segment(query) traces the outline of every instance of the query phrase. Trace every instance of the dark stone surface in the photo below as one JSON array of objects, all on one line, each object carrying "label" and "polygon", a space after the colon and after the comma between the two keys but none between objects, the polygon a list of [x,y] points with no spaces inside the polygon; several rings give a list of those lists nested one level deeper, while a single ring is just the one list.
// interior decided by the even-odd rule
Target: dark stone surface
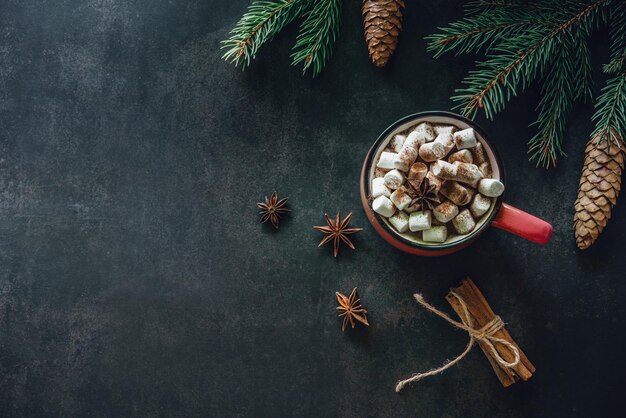
[{"label": "dark stone surface", "polygon": [[[248,2],[129,0],[5,1],[0,6],[0,369],[0,416],[508,416],[598,416],[621,404],[625,322],[624,283],[626,220],[623,200],[598,244],[585,253],[576,250],[571,229],[572,209],[592,110],[590,104],[575,106],[568,129],[564,157],[558,169],[547,172],[526,161],[526,146],[539,94],[536,86],[514,100],[496,121],[483,123],[498,145],[508,171],[508,201],[554,223],[555,236],[545,249],[494,229],[469,248],[449,257],[430,259],[408,256],[386,245],[368,224],[358,200],[358,176],[362,159],[378,133],[399,117],[421,110],[450,108],[449,97],[473,62],[472,57],[431,59],[421,38],[462,13],[460,2],[408,4],[399,50],[390,67],[380,72],[369,64],[362,38],[359,2],[345,2],[343,28],[331,63],[315,81],[289,66],[288,53],[297,32],[292,27],[265,48],[246,73],[221,61],[219,46]],[[472,275],[538,369],[534,378],[504,391],[481,352],[475,349],[459,367],[398,394],[392,390],[397,379],[435,366],[462,351],[467,337],[416,306],[409,295],[418,290],[443,309],[446,290],[466,274]],[[316,248],[320,234],[310,228],[323,222],[323,212],[354,211],[354,224],[366,229],[355,238],[357,252],[344,251],[334,260],[330,248]],[[342,333],[335,312],[334,290],[348,291],[358,285],[373,326]],[[290,198],[293,215],[277,233],[258,223],[255,203],[274,190]],[[606,58],[603,32],[595,41],[596,65]]]}]

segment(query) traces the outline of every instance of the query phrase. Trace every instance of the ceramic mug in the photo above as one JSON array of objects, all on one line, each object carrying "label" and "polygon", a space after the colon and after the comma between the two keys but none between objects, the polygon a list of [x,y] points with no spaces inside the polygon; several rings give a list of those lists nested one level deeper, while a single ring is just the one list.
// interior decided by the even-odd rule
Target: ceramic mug
[{"label": "ceramic mug", "polygon": [[492,169],[492,177],[500,179],[507,188],[503,164],[495,148],[486,133],[474,122],[464,117],[450,112],[438,111],[429,111],[409,115],[399,120],[386,129],[379,137],[369,151],[365,159],[362,170],[360,191],[362,203],[367,216],[374,229],[389,243],[399,249],[412,254],[424,256],[437,256],[453,253],[471,244],[490,226],[502,229],[536,243],[544,245],[548,243],[553,233],[553,228],[549,223],[532,215],[503,202],[503,195],[495,199],[490,209],[477,223],[476,227],[470,234],[450,237],[443,243],[427,243],[423,241],[416,235],[409,232],[402,234],[396,231],[389,225],[387,220],[374,212],[371,207],[370,192],[371,182],[374,177],[375,163],[393,136],[404,131],[421,122],[429,122],[435,124],[455,125],[459,130],[470,127],[474,129],[478,141],[482,144],[487,155]]}]

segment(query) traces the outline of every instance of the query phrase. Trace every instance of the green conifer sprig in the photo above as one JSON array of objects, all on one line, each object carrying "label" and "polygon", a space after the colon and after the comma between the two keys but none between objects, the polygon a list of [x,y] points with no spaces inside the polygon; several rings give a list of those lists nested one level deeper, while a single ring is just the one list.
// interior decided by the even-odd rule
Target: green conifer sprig
[{"label": "green conifer sprig", "polygon": [[230,33],[230,38],[222,42],[222,48],[226,50],[222,58],[244,68],[249,65],[262,45],[270,40],[289,24],[298,18],[304,18],[291,56],[293,65],[302,64],[304,73],[310,68],[314,77],[318,75],[331,56],[333,45],[337,37],[341,21],[341,0],[280,0],[264,1],[256,0],[251,4],[246,12]]},{"label": "green conifer sprig", "polygon": [[427,37],[429,50],[437,57],[446,52],[464,53],[484,51],[485,59],[476,63],[476,68],[470,71],[452,99],[464,115],[474,118],[480,110],[490,119],[503,110],[511,98],[524,90],[537,79],[541,83],[542,98],[537,108],[538,118],[532,125],[537,127],[538,133],[529,142],[531,158],[544,167],[554,166],[563,153],[562,146],[568,114],[575,100],[591,98],[593,83],[591,57],[588,41],[592,31],[602,23],[611,22],[611,59],[604,70],[621,73],[608,81],[596,103],[596,128],[606,130],[610,138],[624,137],[624,103],[626,99],[623,63],[626,52],[624,44],[624,3],[617,0],[479,0],[468,4],[465,17],[440,29],[438,33]]},{"label": "green conifer sprig", "polygon": [[318,0],[315,5],[307,14],[300,28],[300,32],[294,46],[294,51],[291,56],[293,60],[293,65],[303,63],[303,73],[312,66],[313,77],[316,77],[321,71],[329,59],[332,52],[332,47],[337,38],[340,24],[342,0]]},{"label": "green conifer sprig", "polygon": [[596,102],[594,114],[592,120],[597,124],[592,136],[597,135],[598,140],[606,140],[618,143],[624,140],[626,132],[626,4],[622,2],[616,5],[611,11],[611,38],[610,51],[611,57],[609,63],[602,66],[606,74],[615,74],[608,79]]},{"label": "green conifer sprig", "polygon": [[246,12],[230,33],[230,38],[222,42],[222,49],[227,49],[222,58],[245,68],[255,57],[257,52],[262,45],[269,41],[287,25],[299,16],[310,4],[310,0],[285,0],[263,1],[256,0],[251,4]]}]

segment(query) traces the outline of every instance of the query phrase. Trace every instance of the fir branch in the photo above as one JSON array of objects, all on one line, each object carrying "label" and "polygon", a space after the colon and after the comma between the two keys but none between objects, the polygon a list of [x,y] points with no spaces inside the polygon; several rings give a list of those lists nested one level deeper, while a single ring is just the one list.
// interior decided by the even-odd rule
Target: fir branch
[{"label": "fir branch", "polygon": [[461,102],[456,108],[460,108],[465,116],[473,117],[478,109],[483,109],[488,118],[493,118],[494,114],[502,110],[511,96],[516,95],[519,89],[523,91],[531,81],[549,65],[559,48],[561,37],[576,27],[591,27],[600,7],[608,4],[612,0],[597,0],[592,3],[583,5],[577,2],[569,2],[561,5],[562,9],[559,13],[555,13],[555,20],[551,28],[541,26],[508,40],[504,39],[499,45],[492,48],[487,60],[478,64],[478,69],[470,72],[464,81],[465,87],[456,91],[460,94],[453,97],[454,101]]},{"label": "fir branch", "polygon": [[561,147],[566,126],[567,118],[574,101],[575,87],[570,81],[577,76],[578,68],[573,67],[570,62],[570,55],[572,51],[572,45],[569,41],[568,44],[563,44],[551,67],[548,71],[543,81],[541,90],[542,98],[537,108],[539,112],[538,119],[530,126],[538,126],[538,132],[529,142],[529,152],[532,160],[536,160],[538,166],[548,167],[556,165],[558,156],[564,155]]},{"label": "fir branch", "polygon": [[296,65],[304,62],[303,73],[312,65],[313,77],[318,75],[332,54],[332,47],[337,37],[340,25],[342,0],[316,0],[315,6],[308,12],[304,21],[301,26],[299,34],[291,56],[293,60],[292,65]]},{"label": "fir branch", "polygon": [[310,4],[312,0],[283,0],[265,1],[255,0],[230,33],[231,37],[223,42],[222,49],[227,49],[222,58],[236,65],[248,66],[260,47],[265,43],[270,40],[286,26],[299,16]]},{"label": "fir branch", "polygon": [[592,137],[597,137],[599,141],[609,141],[614,142],[619,145],[620,143],[624,144],[626,133],[626,69],[625,71],[608,80],[596,102],[595,108],[596,110],[592,118],[596,125]]},{"label": "fir branch", "polygon": [[429,42],[426,49],[433,53],[436,58],[449,51],[456,50],[456,55],[480,50],[484,48],[488,51],[490,47],[500,40],[513,36],[523,31],[530,26],[537,25],[541,20],[541,16],[523,9],[502,11],[498,10],[488,10],[478,15],[452,22],[447,28],[439,28],[441,32],[424,38]]}]

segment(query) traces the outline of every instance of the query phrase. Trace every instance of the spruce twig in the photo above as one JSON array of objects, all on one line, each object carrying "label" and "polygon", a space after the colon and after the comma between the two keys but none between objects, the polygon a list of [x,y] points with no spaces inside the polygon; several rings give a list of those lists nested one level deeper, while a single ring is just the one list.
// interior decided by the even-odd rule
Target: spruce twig
[{"label": "spruce twig", "polygon": [[317,0],[314,7],[307,13],[306,18],[302,24],[300,30],[292,55],[293,65],[304,63],[303,73],[312,65],[313,77],[317,76],[330,58],[332,51],[332,47],[337,37],[340,24],[342,0]]},{"label": "spruce twig", "polygon": [[611,40],[610,49],[611,57],[609,63],[602,67],[607,74],[617,74],[607,80],[606,84],[596,102],[595,107],[596,111],[591,119],[597,124],[592,136],[601,140],[613,142],[619,146],[626,136],[626,8],[624,2],[615,4],[611,11]]},{"label": "spruce twig", "polygon": [[[591,98],[592,78],[592,66],[588,40],[593,29],[601,22],[607,20],[608,11],[612,8],[622,10],[623,6],[616,6],[614,0],[536,0],[532,1],[516,0],[478,0],[468,4],[465,17],[440,29],[439,33],[426,37],[429,42],[428,49],[437,57],[446,52],[466,53],[484,51],[487,58],[477,62],[475,69],[470,71],[452,99],[464,115],[473,118],[480,110],[490,120],[504,108],[511,98],[524,90],[538,78],[542,80],[542,99],[538,106],[538,120],[532,124],[538,127],[538,133],[529,141],[531,158],[536,160],[538,165],[553,166],[562,153],[562,144],[567,116],[574,100]],[[605,68],[614,70],[626,50],[622,46],[618,53],[613,53],[611,63]],[[616,34],[612,38],[623,40],[623,36]]]},{"label": "spruce twig", "polygon": [[231,37],[222,42],[222,49],[227,49],[222,58],[237,65],[248,66],[261,46],[270,40],[286,26],[299,16],[310,4],[312,0],[284,0],[264,1],[256,0],[251,4],[246,12],[230,33]]}]

